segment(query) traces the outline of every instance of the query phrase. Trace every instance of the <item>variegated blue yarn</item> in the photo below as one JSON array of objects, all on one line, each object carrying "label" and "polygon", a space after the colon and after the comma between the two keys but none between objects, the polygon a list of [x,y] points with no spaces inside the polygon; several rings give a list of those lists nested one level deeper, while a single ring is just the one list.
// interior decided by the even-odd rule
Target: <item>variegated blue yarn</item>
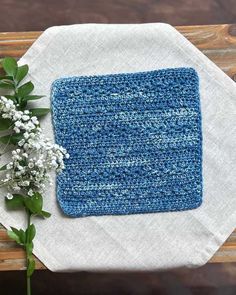
[{"label": "variegated blue yarn", "polygon": [[70,157],[66,162],[66,169],[57,178],[57,197],[62,209],[66,214],[74,217],[96,215],[110,215],[144,213],[187,210],[198,207],[202,201],[202,143],[201,120],[198,76],[193,68],[175,68],[146,72],[84,77],[63,78],[55,81],[52,87],[52,104],[53,122],[56,142],[68,150]]}]

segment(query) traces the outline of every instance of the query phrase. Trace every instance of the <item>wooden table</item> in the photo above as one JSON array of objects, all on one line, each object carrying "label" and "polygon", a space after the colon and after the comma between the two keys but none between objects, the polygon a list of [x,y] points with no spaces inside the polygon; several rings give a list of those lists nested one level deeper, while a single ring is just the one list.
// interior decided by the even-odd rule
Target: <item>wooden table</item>
[{"label": "wooden table", "polygon": [[[210,26],[193,26],[177,27],[178,30],[216,64],[236,82],[236,25],[212,25]],[[13,32],[9,33],[0,33],[0,58],[7,56],[11,56],[18,59],[25,53],[30,46],[41,33],[42,32]],[[7,237],[5,229],[0,224],[0,270],[16,270],[25,269],[24,251]],[[236,229],[217,252],[210,261],[211,263],[228,262],[236,262]],[[36,265],[37,269],[44,269],[45,267],[38,259]]]}]

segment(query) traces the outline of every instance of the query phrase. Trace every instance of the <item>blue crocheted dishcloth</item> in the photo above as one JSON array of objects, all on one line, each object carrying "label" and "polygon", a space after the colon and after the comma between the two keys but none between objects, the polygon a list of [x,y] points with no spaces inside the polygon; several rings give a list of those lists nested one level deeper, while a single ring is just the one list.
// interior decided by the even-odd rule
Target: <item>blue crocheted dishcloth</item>
[{"label": "blue crocheted dishcloth", "polygon": [[57,198],[62,209],[66,214],[74,217],[96,215],[113,215],[188,210],[198,207],[202,201],[202,143],[201,120],[198,76],[195,70],[191,68],[174,68],[154,71],[123,74],[117,74],[98,76],[64,78],[54,81],[52,88],[52,106],[53,122],[56,142],[68,150],[70,157],[65,163],[67,168],[57,176]]}]

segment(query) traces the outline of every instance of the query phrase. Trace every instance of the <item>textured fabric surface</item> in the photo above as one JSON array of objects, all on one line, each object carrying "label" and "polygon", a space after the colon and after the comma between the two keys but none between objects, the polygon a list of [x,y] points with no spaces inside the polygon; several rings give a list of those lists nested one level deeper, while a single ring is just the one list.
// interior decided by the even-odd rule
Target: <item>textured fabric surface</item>
[{"label": "textured fabric surface", "polygon": [[[200,83],[203,146],[203,202],[201,206],[193,210],[160,213],[104,216],[91,216],[83,218],[70,218],[61,212],[56,199],[55,180],[52,186],[47,188],[45,195],[45,209],[53,214],[48,220],[35,219],[37,235],[34,241],[34,254],[50,269],[54,271],[93,270],[151,270],[171,268],[181,266],[199,266],[207,262],[235,228],[236,220],[236,200],[235,196],[236,186],[236,155],[235,151],[236,141],[236,87],[234,82],[175,29],[168,24],[153,24],[121,25],[93,24],[53,27],[45,31],[22,58],[20,64],[28,63],[30,70],[30,79],[35,85],[35,94],[43,94],[47,96],[39,102],[33,102],[35,107],[50,107],[50,92],[52,83],[57,79],[63,77],[142,72],[168,68],[191,67],[197,71]],[[6,226],[23,227],[25,218],[18,212],[9,213],[5,210],[4,198],[0,198],[0,222]],[[50,115],[41,120],[41,126],[48,137],[54,140],[53,128]]]},{"label": "textured fabric surface", "polygon": [[106,215],[176,211],[197,208],[202,202],[202,146],[200,104],[197,73],[192,68],[180,68],[138,73],[83,77],[77,77],[61,79],[54,82],[52,90],[52,103],[53,119],[56,142],[66,148],[71,157],[66,162],[66,168],[57,178],[57,197],[61,207],[66,214],[73,216]]}]

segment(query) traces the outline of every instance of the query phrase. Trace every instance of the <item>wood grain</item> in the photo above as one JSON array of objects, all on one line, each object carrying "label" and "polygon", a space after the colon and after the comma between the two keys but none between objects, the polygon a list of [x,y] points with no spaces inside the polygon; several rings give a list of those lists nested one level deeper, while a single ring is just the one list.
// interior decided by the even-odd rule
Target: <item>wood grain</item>
[{"label": "wood grain", "polygon": [[42,31],[51,26],[79,23],[136,23],[159,22],[166,22],[175,25],[218,24],[235,22],[236,16],[236,1],[234,0],[174,0],[79,0],[42,0],[38,1],[32,0],[26,0],[22,1],[16,0],[1,0],[1,14],[0,31],[21,31],[38,30]]},{"label": "wood grain", "polygon": [[[181,33],[215,63],[227,74],[236,81],[236,25],[229,25],[194,26],[176,27]],[[42,32],[12,32],[10,33],[0,33],[0,58],[7,56],[12,56],[18,59],[22,56],[41,33]],[[18,270],[25,269],[24,251],[7,237],[5,229],[0,225],[0,270]],[[211,263],[230,262],[236,262],[236,229],[220,249],[216,253],[210,261]],[[37,269],[44,269],[45,267],[38,259],[36,265]]]}]

